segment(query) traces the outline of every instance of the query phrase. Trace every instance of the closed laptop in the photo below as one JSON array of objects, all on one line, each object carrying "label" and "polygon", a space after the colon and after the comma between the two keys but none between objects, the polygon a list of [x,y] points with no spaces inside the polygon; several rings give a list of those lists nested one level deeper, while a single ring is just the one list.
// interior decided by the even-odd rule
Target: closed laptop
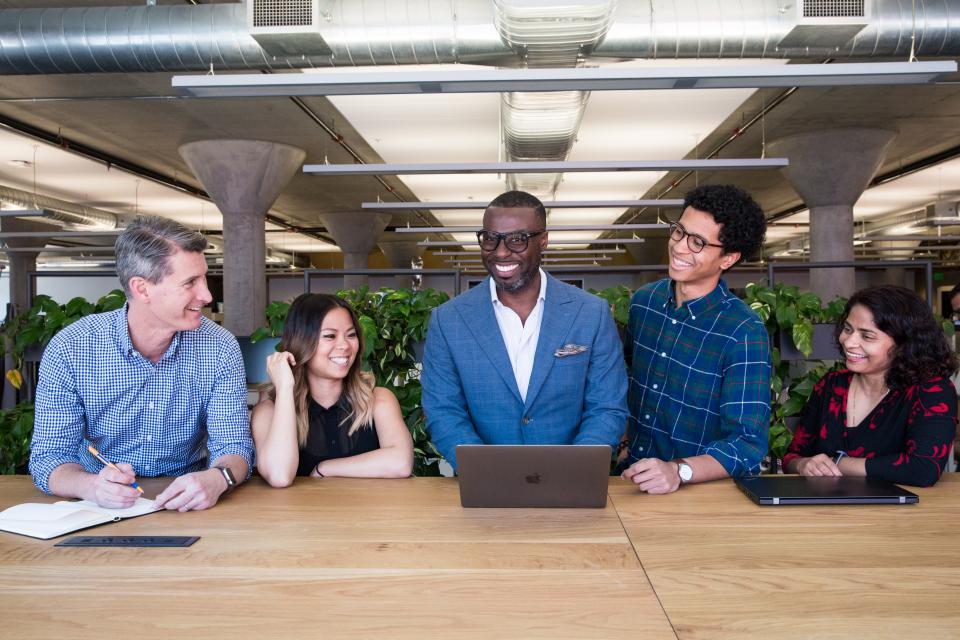
[{"label": "closed laptop", "polygon": [[459,445],[456,450],[461,501],[462,507],[506,507],[601,508],[606,505],[611,456],[611,447],[604,445]]},{"label": "closed laptop", "polygon": [[766,475],[740,478],[735,481],[742,491],[756,503],[760,505],[810,505],[853,504],[910,504],[919,502],[919,497],[915,494],[889,482],[875,478],[843,476],[819,477]]}]

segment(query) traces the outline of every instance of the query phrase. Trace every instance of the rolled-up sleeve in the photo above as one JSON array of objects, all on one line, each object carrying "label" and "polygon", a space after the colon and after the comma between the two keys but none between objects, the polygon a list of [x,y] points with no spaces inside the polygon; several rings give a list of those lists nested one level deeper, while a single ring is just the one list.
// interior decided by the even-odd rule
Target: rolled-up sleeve
[{"label": "rolled-up sleeve", "polygon": [[248,466],[248,476],[253,470],[253,442],[251,434],[246,399],[247,394],[245,372],[241,352],[236,339],[232,338],[225,341],[218,362],[217,377],[207,404],[206,417],[206,424],[208,436],[207,445],[209,455],[208,465],[225,455],[237,455],[244,458]]},{"label": "rolled-up sleeve", "polygon": [[37,487],[50,495],[49,478],[54,469],[64,464],[79,462],[78,453],[82,442],[85,423],[83,403],[78,393],[73,372],[67,357],[68,345],[55,337],[47,347],[41,360],[38,385],[36,390],[34,426],[29,464],[30,472]]},{"label": "rolled-up sleeve", "polygon": [[721,438],[709,443],[704,452],[715,458],[726,470],[731,477],[739,477],[759,471],[760,463],[768,448],[768,437],[770,413],[770,389],[771,367],[769,342],[767,332],[759,321],[749,320],[744,322],[736,333],[738,339],[726,353],[721,385],[720,426]]}]

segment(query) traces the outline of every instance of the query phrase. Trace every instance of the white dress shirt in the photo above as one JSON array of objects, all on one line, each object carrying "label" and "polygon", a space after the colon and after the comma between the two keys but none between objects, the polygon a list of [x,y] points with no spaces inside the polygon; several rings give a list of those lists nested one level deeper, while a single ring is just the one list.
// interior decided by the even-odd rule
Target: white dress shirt
[{"label": "white dress shirt", "polygon": [[525,401],[537,347],[544,306],[546,287],[546,274],[540,269],[540,288],[537,302],[524,324],[517,313],[505,305],[499,300],[495,283],[491,276],[490,280],[490,290],[494,311],[513,371],[521,398]]}]

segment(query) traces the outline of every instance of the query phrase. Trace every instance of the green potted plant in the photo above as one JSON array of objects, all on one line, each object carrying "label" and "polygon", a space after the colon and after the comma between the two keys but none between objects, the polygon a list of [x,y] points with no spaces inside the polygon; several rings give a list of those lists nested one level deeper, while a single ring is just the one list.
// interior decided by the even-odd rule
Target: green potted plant
[{"label": "green potted plant", "polygon": [[746,286],[746,301],[764,322],[770,337],[772,365],[771,380],[771,416],[769,436],[769,448],[772,456],[779,459],[784,456],[792,438],[792,432],[789,426],[800,413],[815,385],[827,372],[842,365],[837,359],[838,355],[833,337],[833,329],[843,310],[846,300],[838,298],[824,306],[818,296],[809,292],[801,292],[798,287],[776,284],[771,288],[751,283]]},{"label": "green potted plant", "polygon": [[246,378],[248,384],[262,384],[270,382],[266,367],[266,358],[276,350],[281,338],[284,323],[291,303],[283,301],[274,301],[267,305],[265,312],[266,320],[266,325],[257,329],[248,337],[238,336],[236,340],[240,343],[243,354]]}]

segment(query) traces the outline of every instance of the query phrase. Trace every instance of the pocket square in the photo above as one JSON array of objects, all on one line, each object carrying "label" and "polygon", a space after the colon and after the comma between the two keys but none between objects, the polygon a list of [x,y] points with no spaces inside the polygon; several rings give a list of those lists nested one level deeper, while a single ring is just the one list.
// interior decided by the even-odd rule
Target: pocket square
[{"label": "pocket square", "polygon": [[582,353],[588,350],[588,346],[569,343],[567,343],[554,352],[555,357],[561,358]]}]

